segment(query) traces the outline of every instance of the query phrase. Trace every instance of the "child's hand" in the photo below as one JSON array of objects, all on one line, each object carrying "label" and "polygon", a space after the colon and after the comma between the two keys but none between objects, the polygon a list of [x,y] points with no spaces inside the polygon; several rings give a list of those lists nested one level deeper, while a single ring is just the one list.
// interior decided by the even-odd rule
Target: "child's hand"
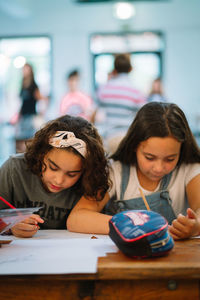
[{"label": "child's hand", "polygon": [[33,214],[28,218],[19,223],[18,223],[11,228],[12,234],[17,237],[23,237],[23,238],[27,237],[31,237],[35,234],[36,234],[39,228],[38,223],[44,223],[44,221],[39,215],[35,214]]},{"label": "child's hand", "polygon": [[198,235],[200,226],[196,213],[190,208],[188,208],[187,211],[187,216],[185,216],[181,214],[178,215],[177,219],[175,219],[172,223],[172,225],[169,225],[169,231],[171,235],[174,239],[175,240],[181,239],[185,239],[193,236]]}]

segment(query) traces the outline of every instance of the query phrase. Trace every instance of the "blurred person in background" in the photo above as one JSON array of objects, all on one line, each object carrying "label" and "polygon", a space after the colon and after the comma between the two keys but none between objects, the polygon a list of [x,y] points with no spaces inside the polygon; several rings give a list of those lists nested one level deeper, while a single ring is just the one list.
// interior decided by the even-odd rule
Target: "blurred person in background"
[{"label": "blurred person in background", "polygon": [[60,108],[60,115],[62,116],[67,114],[73,116],[77,116],[82,117],[87,120],[93,123],[94,123],[95,113],[95,107],[92,98],[80,89],[80,71],[77,69],[72,70],[68,75],[67,73],[67,86],[68,90],[66,94],[64,96],[61,101]]},{"label": "blurred person in background", "polygon": [[126,133],[136,114],[140,107],[146,103],[146,99],[142,93],[134,87],[128,74],[133,70],[131,63],[129,54],[119,54],[115,56],[114,65],[114,70],[108,74],[108,80],[106,84],[100,87],[97,93],[97,100],[99,105],[99,109],[104,112],[104,131],[102,134],[105,144],[106,151],[109,153],[113,153]]},{"label": "blurred person in background", "polygon": [[163,86],[162,81],[160,77],[157,78],[153,81],[151,90],[149,95],[147,99],[148,102],[167,102],[167,100],[165,96],[164,97]]},{"label": "blurred person in background", "polygon": [[[16,132],[15,136],[16,142],[16,153],[20,153],[25,151],[25,141],[30,138],[32,138],[35,133],[39,128],[42,124],[42,117],[44,114],[48,104],[48,99],[46,96],[42,95],[34,77],[33,67],[27,62],[22,69],[22,82],[20,92],[20,96],[22,104],[19,112],[16,116],[15,119],[10,122],[16,125]],[[45,105],[41,105],[42,109],[39,116],[37,109],[37,102],[42,100]]]}]

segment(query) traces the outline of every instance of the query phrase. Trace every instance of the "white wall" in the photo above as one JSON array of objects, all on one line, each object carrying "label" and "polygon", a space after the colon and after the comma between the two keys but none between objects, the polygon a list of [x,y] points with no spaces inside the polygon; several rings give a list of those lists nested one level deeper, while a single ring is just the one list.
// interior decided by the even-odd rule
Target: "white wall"
[{"label": "white wall", "polygon": [[135,2],[136,12],[135,18],[128,23],[119,22],[113,18],[112,13],[113,3],[91,4],[78,4],[73,0],[0,0],[0,36],[48,34],[52,37],[53,51],[53,99],[55,103],[59,103],[61,97],[65,91],[65,84],[64,77],[67,71],[75,66],[79,66],[84,76],[84,86],[87,92],[92,92],[92,75],[91,56],[89,50],[89,34],[96,32],[117,32],[121,30],[124,25],[128,25],[129,30],[160,30],[165,34],[166,42],[166,51],[164,57],[164,79],[165,89],[168,97],[183,108],[190,120],[198,113],[200,114],[199,72],[200,68],[200,61],[199,57],[200,51],[200,0],[167,0],[159,3],[153,2]]}]

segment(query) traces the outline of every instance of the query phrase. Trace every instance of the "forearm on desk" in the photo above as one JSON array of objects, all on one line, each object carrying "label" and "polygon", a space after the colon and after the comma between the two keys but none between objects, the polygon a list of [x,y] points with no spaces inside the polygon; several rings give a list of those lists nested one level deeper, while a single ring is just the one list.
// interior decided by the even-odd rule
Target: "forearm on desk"
[{"label": "forearm on desk", "polygon": [[109,227],[108,223],[112,216],[106,215],[95,211],[91,211],[83,208],[71,213],[67,220],[67,228],[69,231],[82,233],[103,234],[108,234],[109,232]]}]

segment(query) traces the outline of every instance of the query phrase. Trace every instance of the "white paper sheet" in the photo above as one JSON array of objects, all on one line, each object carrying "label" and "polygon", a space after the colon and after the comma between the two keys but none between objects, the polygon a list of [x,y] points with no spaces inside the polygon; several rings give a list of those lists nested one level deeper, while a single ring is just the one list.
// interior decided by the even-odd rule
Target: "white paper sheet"
[{"label": "white paper sheet", "polygon": [[[84,273],[95,273],[96,271],[98,257],[103,256],[109,252],[117,252],[117,248],[113,242],[108,237],[95,239],[91,239],[91,235],[83,235],[81,239],[77,233],[78,238],[73,235],[71,239],[69,233],[67,238],[50,238],[51,235],[49,231],[42,231],[43,238],[39,233],[34,238],[28,239],[20,239],[14,238],[11,244],[4,245],[0,250],[0,275],[33,274],[61,274]],[[60,234],[60,236],[67,232],[60,233],[60,231],[55,231]]]},{"label": "white paper sheet", "polygon": [[[110,239],[108,235],[104,235],[88,234],[71,232],[67,230],[54,230],[50,229],[48,230],[40,230],[30,239],[64,239],[75,238],[79,238],[88,239],[94,236],[98,238],[99,239]],[[24,239],[22,238],[18,238],[14,236],[6,236],[0,235],[0,239],[14,239],[12,240],[19,239]]]}]

